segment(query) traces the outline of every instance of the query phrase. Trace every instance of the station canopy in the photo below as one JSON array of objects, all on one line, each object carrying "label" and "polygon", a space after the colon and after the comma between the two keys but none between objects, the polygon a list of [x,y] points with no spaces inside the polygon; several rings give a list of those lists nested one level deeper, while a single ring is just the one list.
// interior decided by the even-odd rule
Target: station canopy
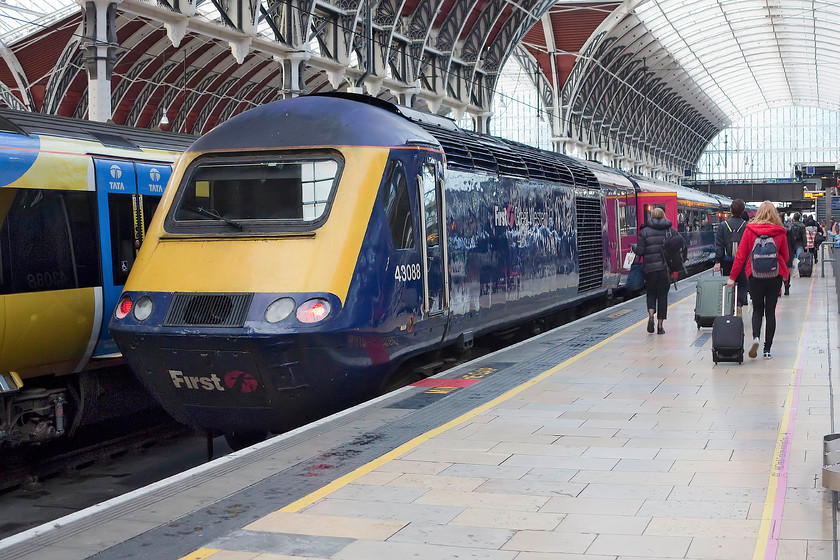
[{"label": "station canopy", "polygon": [[[165,113],[179,132],[201,133],[250,106],[301,93],[358,88],[372,95],[441,114],[474,116],[479,127],[490,115],[492,96],[501,67],[513,55],[527,69],[550,116],[553,137],[559,149],[583,151],[671,173],[694,167],[709,141],[732,122],[748,114],[773,107],[796,105],[840,110],[840,3],[835,0],[593,0],[281,0],[123,0],[114,3],[112,99],[114,122],[153,128]],[[95,42],[84,25],[84,9],[72,0],[7,0],[0,2],[0,101],[15,108],[81,117],[87,116],[87,61]]]}]

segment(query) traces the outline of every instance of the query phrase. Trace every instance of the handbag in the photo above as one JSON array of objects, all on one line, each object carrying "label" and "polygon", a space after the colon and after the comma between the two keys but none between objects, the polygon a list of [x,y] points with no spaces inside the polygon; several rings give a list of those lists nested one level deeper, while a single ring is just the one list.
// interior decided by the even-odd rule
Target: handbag
[{"label": "handbag", "polygon": [[642,263],[632,263],[625,286],[626,289],[630,291],[637,291],[643,288],[645,283],[643,267]]},{"label": "handbag", "polygon": [[623,264],[623,268],[629,270],[630,270],[632,265],[635,261],[636,260],[636,256],[634,252],[630,250],[625,257]]}]

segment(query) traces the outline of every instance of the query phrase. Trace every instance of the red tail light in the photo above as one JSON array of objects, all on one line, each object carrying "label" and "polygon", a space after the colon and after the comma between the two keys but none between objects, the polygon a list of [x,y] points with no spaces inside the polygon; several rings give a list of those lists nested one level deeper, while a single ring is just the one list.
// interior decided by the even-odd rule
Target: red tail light
[{"label": "red tail light", "polygon": [[126,295],[121,298],[118,303],[115,311],[115,315],[117,319],[122,319],[126,317],[131,311],[133,303],[130,297]]},{"label": "red tail light", "polygon": [[328,301],[321,299],[312,299],[303,303],[297,310],[296,315],[297,319],[303,323],[315,323],[324,319],[329,315],[331,308]]}]

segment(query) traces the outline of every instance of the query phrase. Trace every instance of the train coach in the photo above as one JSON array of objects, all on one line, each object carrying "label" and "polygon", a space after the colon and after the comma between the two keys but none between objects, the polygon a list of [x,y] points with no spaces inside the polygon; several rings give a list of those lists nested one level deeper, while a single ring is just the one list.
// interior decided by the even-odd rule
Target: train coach
[{"label": "train coach", "polygon": [[[163,133],[47,115],[0,109],[0,444],[38,443],[69,433],[85,421],[98,420],[106,405],[121,412],[131,408],[132,396],[117,383],[118,350],[106,327],[144,236],[145,231],[169,179],[174,161],[196,137]],[[122,376],[136,386],[130,374]],[[133,394],[142,397],[141,389]]]},{"label": "train coach", "polygon": [[[225,435],[232,447],[240,447],[353,404],[386,388],[399,366],[415,356],[448,347],[470,347],[475,336],[515,326],[569,306],[620,291],[625,274],[621,262],[636,239],[638,221],[659,204],[676,224],[681,212],[712,219],[728,202],[516,143],[459,129],[452,121],[368,97],[336,94],[298,97],[261,106],[234,117],[196,141],[180,159],[111,322],[111,333],[139,379],[173,417],[184,423]],[[699,247],[693,259],[709,261],[712,252]]]}]

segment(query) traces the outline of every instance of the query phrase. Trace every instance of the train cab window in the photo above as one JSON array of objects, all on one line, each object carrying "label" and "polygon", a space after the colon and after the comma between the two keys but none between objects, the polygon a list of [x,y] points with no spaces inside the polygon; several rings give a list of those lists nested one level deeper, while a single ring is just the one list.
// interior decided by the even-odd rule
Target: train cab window
[{"label": "train cab window", "polygon": [[392,241],[395,249],[399,250],[406,249],[411,249],[415,248],[415,243],[408,189],[408,182],[406,176],[405,167],[402,161],[394,160],[391,164],[381,191],[381,201],[385,211]]},{"label": "train cab window", "polygon": [[193,169],[186,182],[180,187],[177,201],[166,222],[167,230],[186,228],[193,232],[197,226],[210,231],[234,232],[246,230],[265,231],[279,231],[312,227],[325,216],[339,173],[339,163],[332,159],[303,159],[295,161],[236,162],[200,164]]},{"label": "train cab window", "polygon": [[5,294],[57,290],[97,286],[100,281],[99,257],[97,247],[96,230],[95,193],[5,188],[0,191],[0,215],[2,222],[0,229],[0,292]]}]

